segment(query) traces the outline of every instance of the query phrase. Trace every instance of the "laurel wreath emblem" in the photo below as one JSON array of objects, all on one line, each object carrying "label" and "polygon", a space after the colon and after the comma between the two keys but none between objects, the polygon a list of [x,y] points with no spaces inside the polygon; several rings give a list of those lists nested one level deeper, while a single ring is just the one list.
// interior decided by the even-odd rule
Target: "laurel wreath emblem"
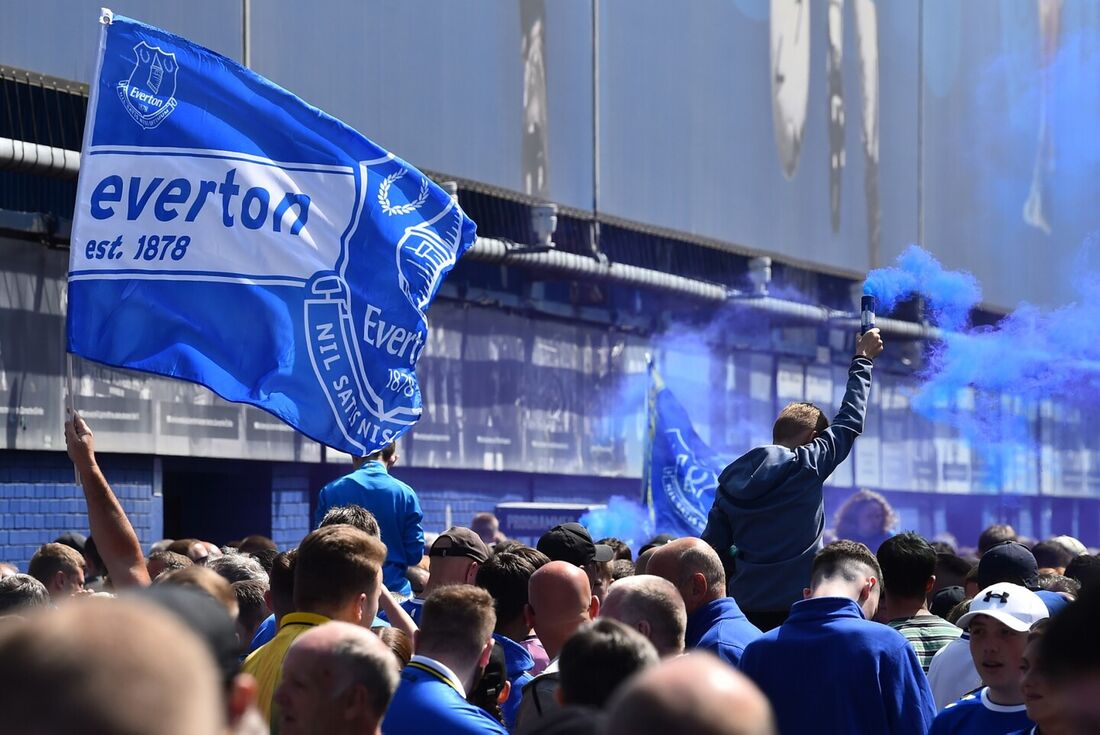
[{"label": "laurel wreath emblem", "polygon": [[379,188],[378,195],[378,201],[384,213],[389,216],[410,214],[418,209],[427,200],[429,192],[429,186],[427,178],[422,179],[418,197],[414,201],[404,204],[395,206],[391,205],[389,198],[389,192],[392,185],[406,175],[407,170],[403,168],[384,178]]}]

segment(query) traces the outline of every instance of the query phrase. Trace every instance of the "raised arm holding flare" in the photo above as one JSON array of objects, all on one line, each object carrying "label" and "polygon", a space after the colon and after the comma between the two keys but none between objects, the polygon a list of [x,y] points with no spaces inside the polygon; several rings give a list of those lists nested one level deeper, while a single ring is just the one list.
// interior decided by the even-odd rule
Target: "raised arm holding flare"
[{"label": "raised arm holding flare", "polygon": [[849,453],[857,436],[862,432],[874,358],[884,350],[879,330],[873,329],[858,337],[842,405],[831,426],[821,409],[809,403],[792,403],[783,409],[773,428],[773,444],[756,447],[730,464],[719,477],[719,487],[702,538],[717,550],[727,568],[728,592],[751,620],[765,631],[783,622],[791,605],[802,598],[802,591],[808,584],[813,557],[822,546],[824,523],[822,484]]}]

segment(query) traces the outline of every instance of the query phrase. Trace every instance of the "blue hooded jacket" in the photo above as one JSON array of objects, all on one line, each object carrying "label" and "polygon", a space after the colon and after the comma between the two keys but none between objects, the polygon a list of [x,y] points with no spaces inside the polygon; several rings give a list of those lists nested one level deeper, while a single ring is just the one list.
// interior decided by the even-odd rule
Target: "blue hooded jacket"
[{"label": "blue hooded jacket", "polygon": [[741,670],[753,679],[772,703],[780,735],[804,735],[808,733],[840,733],[886,735],[926,735],[937,712],[932,694],[914,650],[904,636],[889,627],[866,620],[860,607],[853,600],[841,597],[821,597],[795,603],[786,622],[747,645],[741,660]]},{"label": "blue hooded jacket", "polygon": [[732,666],[738,666],[746,645],[760,636],[762,632],[746,618],[734,600],[729,597],[723,597],[706,604],[688,616],[685,640],[687,648],[711,651],[721,659]]},{"label": "blue hooded jacket", "polygon": [[750,612],[786,612],[792,604],[802,599],[802,591],[809,583],[813,558],[821,546],[824,527],[823,483],[850,452],[856,437],[862,432],[871,380],[872,360],[857,356],[851,363],[843,403],[832,424],[809,443],[792,449],[775,444],[756,447],[730,464],[719,477],[719,487],[702,537],[718,552],[727,568],[728,594],[736,600],[741,609]]},{"label": "blue hooded jacket", "polygon": [[505,724],[509,730],[514,728],[517,714],[522,697],[523,687],[534,678],[529,672],[534,666],[534,660],[525,648],[505,636],[498,634],[493,634],[494,641],[500,645],[505,657],[506,674],[511,686],[511,692],[508,699],[501,708]]}]

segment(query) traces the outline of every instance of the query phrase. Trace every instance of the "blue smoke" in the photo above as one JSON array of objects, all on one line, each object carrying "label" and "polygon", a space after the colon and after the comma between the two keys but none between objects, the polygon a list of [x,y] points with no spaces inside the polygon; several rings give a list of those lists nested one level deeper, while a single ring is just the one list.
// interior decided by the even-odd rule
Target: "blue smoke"
[{"label": "blue smoke", "polygon": [[621,496],[612,496],[605,508],[597,509],[585,513],[578,521],[587,529],[594,540],[610,537],[620,538],[637,553],[638,549],[654,536],[654,528],[648,510],[639,503]]},{"label": "blue smoke", "polygon": [[994,326],[969,327],[968,312],[980,299],[980,289],[971,274],[944,270],[932,256],[914,246],[902,253],[896,266],[870,272],[864,290],[880,299],[880,312],[887,313],[901,299],[920,295],[931,308],[933,320],[947,331],[942,341],[930,346],[911,406],[922,417],[954,427],[976,453],[980,472],[971,482],[993,488],[1003,488],[1010,477],[1021,472],[1021,464],[1038,452],[1038,412],[1041,401],[1064,399],[1076,408],[1100,401],[1100,271],[1096,263],[1097,243],[1091,240],[1082,248],[1075,263],[1072,302],[1052,310],[1024,303]]},{"label": "blue smoke", "polygon": [[877,313],[884,315],[891,313],[899,303],[915,296],[924,297],[926,308],[935,322],[944,329],[959,331],[968,325],[970,312],[982,299],[980,285],[971,273],[945,270],[938,260],[926,251],[914,245],[910,246],[898,256],[897,266],[875,270],[869,273],[864,285],[864,293],[875,296]]}]

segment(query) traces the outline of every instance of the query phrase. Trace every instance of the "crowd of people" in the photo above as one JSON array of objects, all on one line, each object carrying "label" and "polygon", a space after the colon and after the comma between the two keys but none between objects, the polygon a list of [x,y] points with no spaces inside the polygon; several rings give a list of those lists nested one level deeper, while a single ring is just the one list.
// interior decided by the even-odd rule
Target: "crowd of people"
[{"label": "crowd of people", "polygon": [[893,513],[880,495],[859,492],[841,511],[832,540],[825,532],[821,485],[858,437],[879,337],[874,333],[859,342],[842,408],[832,423],[808,403],[787,407],[776,422],[772,445],[752,450],[728,467],[702,537],[658,536],[637,550],[615,538],[595,539],[577,522],[547,528],[534,547],[505,538],[491,513],[426,538],[416,494],[388,472],[398,460],[394,444],[357,462],[354,471],[320,490],[314,530],[288,551],[259,535],[220,545],[197,539],[163,540],[144,550],[95,458],[93,434],[79,415],[66,424],[66,445],[84,486],[91,538],[70,533],[38,549],[25,573],[0,564],[0,733],[308,734],[600,734],[604,735],[993,734],[1081,735],[1100,731],[1100,556],[1066,535],[1035,543],[1002,524],[985,529],[972,551],[910,532],[892,534]]}]

